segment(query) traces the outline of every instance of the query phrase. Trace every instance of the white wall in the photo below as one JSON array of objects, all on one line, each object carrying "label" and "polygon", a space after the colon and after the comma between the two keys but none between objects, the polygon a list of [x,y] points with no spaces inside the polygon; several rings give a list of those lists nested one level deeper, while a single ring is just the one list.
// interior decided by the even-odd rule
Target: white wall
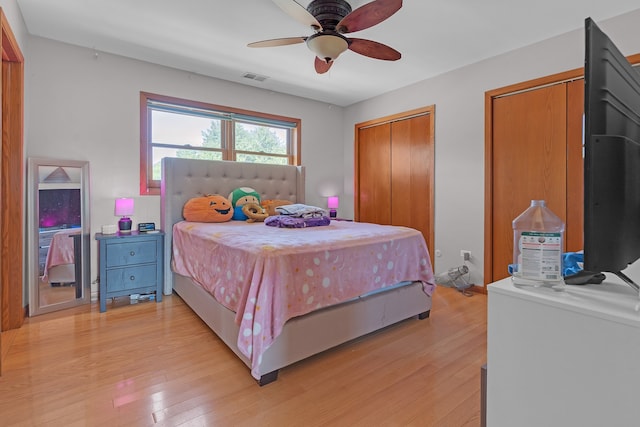
[{"label": "white wall", "polygon": [[[484,95],[487,91],[520,82],[581,67],[584,63],[584,31],[578,30],[558,37],[453,71],[348,107],[345,116],[345,193],[353,195],[354,125],[360,122],[428,105],[435,105],[435,248],[441,252],[441,257],[433,256],[435,273],[441,273],[452,267],[461,265],[460,249],[472,251],[471,270],[473,283],[483,285],[484,241]],[[633,12],[598,24],[626,55],[640,53],[640,9]],[[424,52],[428,55],[428,44]]]},{"label": "white wall", "polygon": [[[25,80],[26,115],[25,154],[29,156],[89,161],[91,178],[91,234],[100,231],[102,224],[115,224],[118,220],[113,214],[115,198],[125,196],[135,197],[134,228],[137,222],[160,222],[160,196],[139,196],[139,92],[143,91],[302,119],[302,161],[306,168],[307,203],[326,207],[326,196],[339,194],[344,179],[341,161],[343,154],[343,108],[206,77],[37,37],[30,37]],[[97,244],[92,240],[92,282],[97,276]]]}]

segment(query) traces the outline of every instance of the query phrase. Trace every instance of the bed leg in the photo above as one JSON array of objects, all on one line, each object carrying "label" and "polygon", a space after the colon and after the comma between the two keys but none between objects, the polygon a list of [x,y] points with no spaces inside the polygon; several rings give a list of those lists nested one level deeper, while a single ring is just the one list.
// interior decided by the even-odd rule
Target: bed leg
[{"label": "bed leg", "polygon": [[261,376],[257,383],[261,386],[262,386],[266,385],[277,380],[279,370],[276,370]]},{"label": "bed leg", "polygon": [[429,318],[430,314],[430,310],[429,310],[422,313],[418,314],[418,319],[422,320],[428,318]]}]

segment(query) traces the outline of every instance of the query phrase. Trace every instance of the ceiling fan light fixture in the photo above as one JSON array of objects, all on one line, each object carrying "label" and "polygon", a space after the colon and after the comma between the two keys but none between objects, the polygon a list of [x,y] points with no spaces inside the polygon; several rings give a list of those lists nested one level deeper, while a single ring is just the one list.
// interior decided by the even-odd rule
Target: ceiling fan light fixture
[{"label": "ceiling fan light fixture", "polygon": [[309,37],[306,42],[309,49],[316,54],[317,57],[327,62],[327,63],[334,60],[342,53],[348,49],[349,45],[345,37],[335,34],[318,33]]},{"label": "ceiling fan light fixture", "polygon": [[379,42],[359,38],[347,37],[343,35],[363,30],[378,24],[395,14],[402,6],[402,0],[372,0],[354,10],[347,0],[311,0],[306,8],[300,4],[298,0],[274,0],[272,1],[286,13],[298,21],[314,29],[314,34],[310,36],[290,37],[266,40],[250,43],[248,47],[266,47],[281,46],[306,42],[309,49],[315,54],[314,67],[318,74],[323,74],[329,71],[333,63],[344,51],[349,50],[361,55],[375,59],[395,61],[401,58],[400,52]]}]

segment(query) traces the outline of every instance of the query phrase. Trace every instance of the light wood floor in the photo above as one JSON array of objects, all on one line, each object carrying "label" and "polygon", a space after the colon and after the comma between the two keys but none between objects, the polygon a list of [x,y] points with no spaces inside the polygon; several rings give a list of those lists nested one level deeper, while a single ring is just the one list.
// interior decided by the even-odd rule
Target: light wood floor
[{"label": "light wood floor", "polygon": [[93,304],[28,319],[21,329],[2,333],[3,374],[0,378],[0,426],[144,426],[148,425],[239,426],[480,426],[480,368],[486,361],[486,295],[463,296],[453,289],[439,287],[435,292],[431,317],[425,320],[411,319],[281,370],[278,381],[260,388],[251,376],[248,369],[190,310],[177,295],[166,297],[162,303],[146,302],[130,305],[115,302],[104,314]]}]

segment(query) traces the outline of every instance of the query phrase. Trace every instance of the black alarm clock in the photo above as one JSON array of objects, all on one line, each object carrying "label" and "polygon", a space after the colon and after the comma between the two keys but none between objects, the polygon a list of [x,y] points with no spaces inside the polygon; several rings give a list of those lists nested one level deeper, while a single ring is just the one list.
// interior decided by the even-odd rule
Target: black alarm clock
[{"label": "black alarm clock", "polygon": [[138,223],[138,231],[141,232],[146,232],[155,231],[155,223],[151,222],[146,222],[148,223]]}]

